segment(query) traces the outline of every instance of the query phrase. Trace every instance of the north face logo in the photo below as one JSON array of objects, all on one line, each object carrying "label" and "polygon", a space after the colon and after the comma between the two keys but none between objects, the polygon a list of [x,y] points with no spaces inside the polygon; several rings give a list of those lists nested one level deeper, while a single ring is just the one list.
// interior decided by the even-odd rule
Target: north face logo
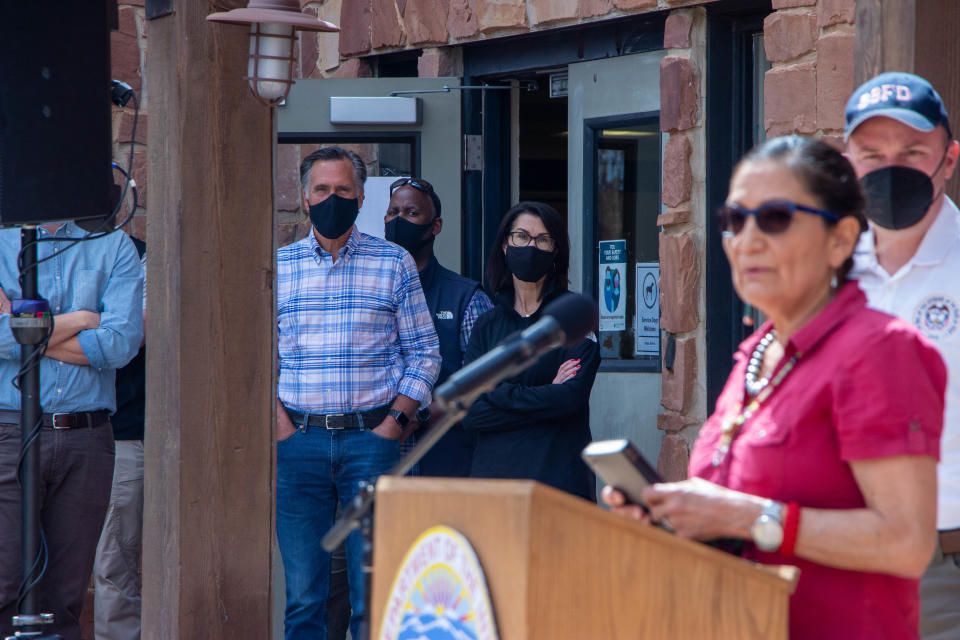
[{"label": "north face logo", "polygon": [[436,312],[436,317],[440,320],[453,320],[454,318],[452,311],[446,310]]}]

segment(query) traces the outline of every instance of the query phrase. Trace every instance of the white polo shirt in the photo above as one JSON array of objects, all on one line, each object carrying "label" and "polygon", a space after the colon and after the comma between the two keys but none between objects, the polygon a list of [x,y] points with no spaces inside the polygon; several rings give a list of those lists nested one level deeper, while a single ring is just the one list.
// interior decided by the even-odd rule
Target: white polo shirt
[{"label": "white polo shirt", "polygon": [[854,256],[855,267],[850,277],[858,279],[871,307],[890,313],[911,322],[938,347],[948,369],[948,382],[943,433],[941,440],[941,458],[938,468],[938,530],[960,528],[960,212],[949,197],[945,197],[937,218],[928,230],[913,257],[892,276],[877,263],[872,230],[862,235]]}]

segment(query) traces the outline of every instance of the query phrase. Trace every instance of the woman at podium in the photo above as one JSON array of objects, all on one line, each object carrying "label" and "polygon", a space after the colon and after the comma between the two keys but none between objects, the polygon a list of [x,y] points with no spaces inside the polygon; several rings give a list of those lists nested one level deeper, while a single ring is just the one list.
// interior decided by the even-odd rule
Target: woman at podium
[{"label": "woman at podium", "polygon": [[[595,479],[578,454],[591,439],[589,424],[589,398],[600,360],[596,340],[587,339],[572,349],[558,348],[546,354],[534,365],[515,377],[502,382],[492,391],[481,396],[471,407],[463,422],[464,429],[475,434],[477,443],[469,476],[487,478],[529,478],[589,499],[595,496]],[[540,319],[541,311],[549,302],[566,292],[568,284],[569,239],[561,217],[551,206],[537,202],[521,202],[510,209],[502,220],[488,261],[487,274],[496,307],[478,318],[465,354],[465,365],[477,359],[511,334],[522,331]]]},{"label": "woman at podium", "polygon": [[[869,308],[856,282],[847,280],[854,248],[865,226],[863,197],[853,169],[843,155],[819,141],[792,136],[769,140],[750,152],[734,170],[726,203],[717,213],[736,291],[744,301],[762,310],[768,320],[739,347],[734,367],[712,415],[702,427],[691,456],[688,481],[650,485],[642,494],[654,520],[667,520],[682,537],[703,540],[732,538],[744,540],[744,557],[761,563],[797,565],[802,571],[789,607],[791,639],[918,638],[918,580],[932,555],[935,539],[936,467],[943,416],[946,369],[935,347],[908,323]],[[607,488],[603,496],[620,513],[642,519],[641,507],[624,504],[623,495]]]}]

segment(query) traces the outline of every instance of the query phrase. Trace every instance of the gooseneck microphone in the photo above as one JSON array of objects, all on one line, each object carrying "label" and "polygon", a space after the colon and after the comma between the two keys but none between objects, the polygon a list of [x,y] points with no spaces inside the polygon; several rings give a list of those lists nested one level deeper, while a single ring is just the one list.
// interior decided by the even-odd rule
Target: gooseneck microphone
[{"label": "gooseneck microphone", "polygon": [[525,330],[512,336],[475,361],[455,373],[442,385],[433,392],[434,400],[448,411],[457,406],[469,407],[478,396],[494,388],[500,381],[518,374],[531,365],[544,354],[559,346],[574,346],[597,327],[597,306],[591,299],[581,295],[568,293],[551,302],[543,311],[543,317]]},{"label": "gooseneck microphone", "polygon": [[[574,346],[597,327],[598,317],[596,303],[585,296],[567,293],[553,301],[544,309],[542,318],[525,330],[512,336],[480,358],[451,376],[446,383],[434,391],[434,400],[443,406],[445,415],[425,433],[418,437],[416,445],[385,475],[404,476],[452,426],[462,420],[473,401],[480,395],[496,386],[501,380],[515,375],[535,363],[540,356],[559,346]],[[335,523],[322,539],[322,547],[330,552],[337,548],[351,531],[370,521],[375,490],[373,486],[362,481],[359,491],[343,510]],[[365,544],[373,545],[369,539]]]}]

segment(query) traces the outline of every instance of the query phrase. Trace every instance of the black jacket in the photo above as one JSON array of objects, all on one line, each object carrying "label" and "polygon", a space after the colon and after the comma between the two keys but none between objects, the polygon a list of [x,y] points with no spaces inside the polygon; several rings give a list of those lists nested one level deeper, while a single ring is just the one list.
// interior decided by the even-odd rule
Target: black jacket
[{"label": "black jacket", "polygon": [[[464,429],[476,433],[477,439],[471,470],[471,477],[533,479],[588,499],[595,497],[595,478],[580,457],[580,452],[591,439],[589,424],[589,397],[600,362],[599,349],[596,341],[588,339],[571,349],[555,349],[541,357],[534,365],[515,377],[502,382],[492,391],[483,395],[473,404],[463,422]],[[513,296],[497,296],[496,307],[479,318],[472,332],[465,358],[465,364],[477,359],[507,337],[530,326],[540,318],[541,311],[554,296],[547,296],[538,311],[528,318],[521,317],[513,308]],[[561,364],[570,358],[579,358],[581,367],[576,376],[563,384],[551,384]]]}]

